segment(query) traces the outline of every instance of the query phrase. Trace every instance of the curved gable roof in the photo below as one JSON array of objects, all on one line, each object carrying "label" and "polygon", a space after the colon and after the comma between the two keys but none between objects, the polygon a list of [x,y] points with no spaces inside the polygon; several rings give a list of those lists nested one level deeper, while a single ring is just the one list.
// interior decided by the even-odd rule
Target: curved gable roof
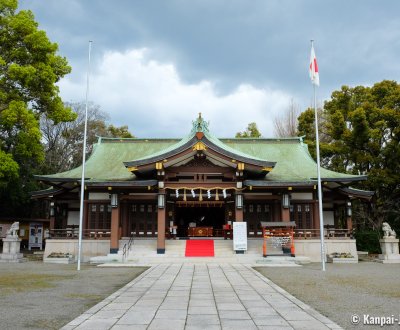
[{"label": "curved gable roof", "polygon": [[236,162],[237,161],[265,168],[273,168],[276,162],[270,161],[266,158],[261,158],[256,155],[250,155],[245,152],[230,147],[211,134],[208,129],[208,123],[206,123],[200,115],[198,119],[193,122],[193,128],[189,135],[173,145],[172,145],[165,149],[139,159],[124,162],[126,167],[135,167],[154,163],[164,161],[181,153],[187,151],[192,151],[195,145],[200,142],[206,147],[221,155],[231,159]]},{"label": "curved gable roof", "polygon": [[[260,166],[275,167],[264,179],[254,182],[248,182],[248,186],[256,183],[260,185],[267,185],[273,183],[314,183],[316,179],[317,165],[310,155],[307,145],[303,143],[301,138],[273,139],[235,139],[218,139],[208,132],[207,123],[200,118],[193,123],[192,132],[186,137],[182,139],[135,139],[99,138],[92,154],[85,163],[85,177],[91,182],[130,181],[138,180],[134,173],[127,170],[126,166],[133,166],[164,159],[165,155],[171,155],[187,148],[191,148],[198,141],[204,142],[209,148],[228,157]],[[80,166],[71,170],[51,175],[35,176],[39,180],[50,182],[80,181],[82,168]],[[321,168],[321,177],[323,181],[346,182],[365,180],[367,176],[360,176],[340,173]]]}]

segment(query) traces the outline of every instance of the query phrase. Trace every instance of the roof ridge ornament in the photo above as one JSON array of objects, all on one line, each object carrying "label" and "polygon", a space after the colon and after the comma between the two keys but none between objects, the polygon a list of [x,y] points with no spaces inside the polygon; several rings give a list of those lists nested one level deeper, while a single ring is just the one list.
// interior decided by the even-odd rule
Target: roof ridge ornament
[{"label": "roof ridge ornament", "polygon": [[193,134],[197,132],[201,132],[205,133],[206,131],[208,134],[209,130],[208,128],[209,122],[204,121],[204,120],[201,115],[201,111],[199,114],[199,117],[194,121],[192,121],[193,126],[192,131],[191,133]]}]

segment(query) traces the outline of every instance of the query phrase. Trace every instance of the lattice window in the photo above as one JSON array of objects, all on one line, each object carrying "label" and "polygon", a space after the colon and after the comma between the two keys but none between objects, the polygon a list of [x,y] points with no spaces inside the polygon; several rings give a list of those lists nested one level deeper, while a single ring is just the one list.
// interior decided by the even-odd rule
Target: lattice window
[{"label": "lattice window", "polygon": [[304,228],[303,225],[303,219],[302,206],[303,205],[299,204],[297,206],[297,222],[298,228]]},{"label": "lattice window", "polygon": [[312,228],[311,219],[310,205],[308,204],[303,205],[305,206],[305,212],[306,226],[308,229]]}]

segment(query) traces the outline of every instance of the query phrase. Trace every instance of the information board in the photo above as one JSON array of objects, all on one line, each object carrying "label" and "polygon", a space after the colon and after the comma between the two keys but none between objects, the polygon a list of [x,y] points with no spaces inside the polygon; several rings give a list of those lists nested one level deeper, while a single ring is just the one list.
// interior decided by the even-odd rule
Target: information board
[{"label": "information board", "polygon": [[30,223],[29,236],[29,250],[31,250],[31,248],[36,248],[36,247],[40,248],[41,251],[42,249],[43,227],[41,223]]},{"label": "information board", "polygon": [[247,251],[247,222],[233,222],[233,249],[236,251]]}]

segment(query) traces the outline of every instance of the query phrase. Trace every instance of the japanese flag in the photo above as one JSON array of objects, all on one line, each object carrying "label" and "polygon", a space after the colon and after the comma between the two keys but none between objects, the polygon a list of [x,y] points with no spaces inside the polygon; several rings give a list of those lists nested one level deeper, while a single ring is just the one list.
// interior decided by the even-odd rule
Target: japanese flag
[{"label": "japanese flag", "polygon": [[317,60],[315,54],[313,45],[312,44],[311,51],[310,62],[309,69],[309,73],[311,81],[314,85],[319,86],[319,73],[318,69]]}]

